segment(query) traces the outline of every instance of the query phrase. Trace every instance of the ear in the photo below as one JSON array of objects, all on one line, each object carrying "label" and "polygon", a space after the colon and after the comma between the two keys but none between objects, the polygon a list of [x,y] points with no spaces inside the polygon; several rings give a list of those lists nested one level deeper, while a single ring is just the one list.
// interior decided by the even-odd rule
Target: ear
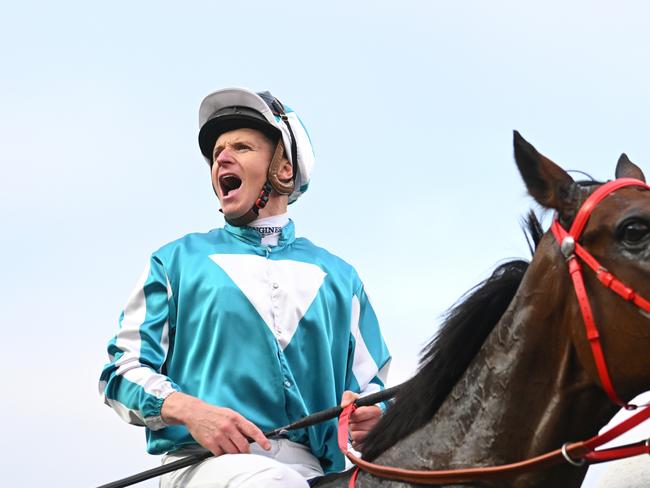
[{"label": "ear", "polygon": [[516,131],[514,131],[514,154],[517,166],[531,196],[544,207],[556,209],[562,214],[569,214],[577,208],[579,192],[579,188],[568,174],[556,164],[541,154]]},{"label": "ear", "polygon": [[282,163],[279,171],[278,172],[278,177],[281,181],[285,181],[285,182],[293,180],[293,167],[290,161],[285,156]]},{"label": "ear", "polygon": [[288,195],[292,193],[295,187],[295,183],[292,178],[293,174],[293,169],[291,164],[288,159],[284,150],[284,145],[281,140],[277,144],[271,161],[268,170],[268,180],[275,191],[282,195]]},{"label": "ear", "polygon": [[615,172],[615,178],[632,178],[640,180],[644,182],[646,181],[643,173],[641,169],[629,160],[629,159],[625,153],[622,153],[618,161]]}]

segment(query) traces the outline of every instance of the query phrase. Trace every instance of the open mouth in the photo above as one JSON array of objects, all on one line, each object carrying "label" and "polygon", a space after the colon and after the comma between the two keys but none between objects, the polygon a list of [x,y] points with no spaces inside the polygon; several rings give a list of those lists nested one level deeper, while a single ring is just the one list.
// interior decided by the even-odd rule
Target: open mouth
[{"label": "open mouth", "polygon": [[241,178],[231,174],[226,174],[228,175],[223,175],[219,177],[219,183],[221,190],[222,196],[225,197],[229,194],[228,193],[237,189],[243,184]]}]

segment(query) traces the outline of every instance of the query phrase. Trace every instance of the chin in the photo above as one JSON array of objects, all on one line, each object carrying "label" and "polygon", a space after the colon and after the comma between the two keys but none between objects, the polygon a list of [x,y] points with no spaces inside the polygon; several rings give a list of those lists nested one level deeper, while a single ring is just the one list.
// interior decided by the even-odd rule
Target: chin
[{"label": "chin", "polygon": [[250,208],[233,208],[229,206],[223,207],[221,209],[223,213],[225,218],[230,219],[235,219],[241,217],[247,213]]}]

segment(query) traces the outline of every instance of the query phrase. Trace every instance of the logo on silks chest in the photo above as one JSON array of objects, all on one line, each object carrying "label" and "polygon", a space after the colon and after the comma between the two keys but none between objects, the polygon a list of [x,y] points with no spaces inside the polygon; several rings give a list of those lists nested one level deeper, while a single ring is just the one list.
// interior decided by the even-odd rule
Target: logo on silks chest
[{"label": "logo on silks chest", "polygon": [[282,227],[280,226],[264,226],[260,227],[251,227],[263,236],[266,236],[280,233],[282,231]]}]

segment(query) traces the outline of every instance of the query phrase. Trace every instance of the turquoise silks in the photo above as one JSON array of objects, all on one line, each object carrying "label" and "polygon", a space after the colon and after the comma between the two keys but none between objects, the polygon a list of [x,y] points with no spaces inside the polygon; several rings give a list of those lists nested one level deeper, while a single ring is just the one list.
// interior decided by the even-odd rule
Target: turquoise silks
[{"label": "turquoise silks", "polygon": [[[377,319],[355,270],[347,263],[304,238],[295,239],[293,221],[283,228],[277,247],[268,247],[261,245],[261,236],[255,229],[227,226],[205,233],[190,234],[163,247],[152,255],[120,318],[120,330],[107,346],[110,360],[101,374],[100,387],[106,401],[126,422],[146,426],[147,450],[153,454],[175,451],[183,446],[195,443],[184,426],[166,426],[159,415],[165,397],[175,391],[182,391],[215,405],[234,409],[266,432],[285,425],[311,413],[337,405],[346,389],[368,394],[383,388],[390,357],[379,330]],[[327,473],[343,469],[345,463],[336,443],[336,420],[287,434],[291,440],[308,445]]]}]

